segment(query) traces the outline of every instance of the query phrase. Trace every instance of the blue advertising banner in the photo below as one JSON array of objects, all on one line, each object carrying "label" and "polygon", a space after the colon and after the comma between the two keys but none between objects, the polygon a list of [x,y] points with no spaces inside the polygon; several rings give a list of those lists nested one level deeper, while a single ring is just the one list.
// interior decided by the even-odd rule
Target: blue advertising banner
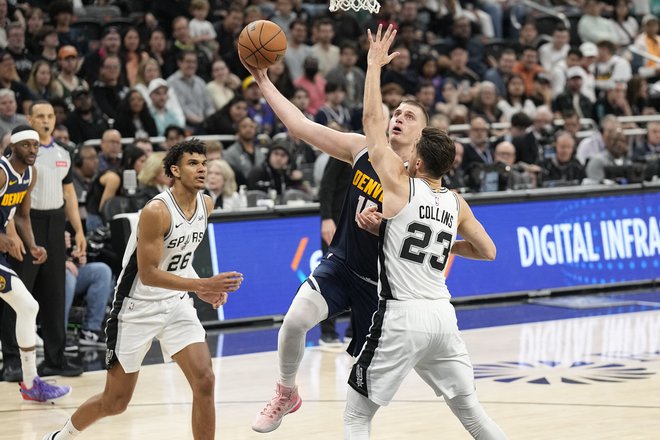
[{"label": "blue advertising banner", "polygon": [[448,286],[453,297],[465,297],[498,293],[650,279],[660,277],[660,192],[642,194],[545,201],[474,206],[473,211],[493,239],[497,247],[497,259],[492,262],[482,262],[455,257],[448,271]]},{"label": "blue advertising banner", "polygon": [[230,299],[226,305],[219,310],[219,319],[233,319],[285,314],[300,284],[304,281],[321,259],[320,217],[315,215],[271,219],[249,220],[209,223],[208,233],[213,273],[234,270],[244,273],[244,281],[239,291],[230,295]]}]

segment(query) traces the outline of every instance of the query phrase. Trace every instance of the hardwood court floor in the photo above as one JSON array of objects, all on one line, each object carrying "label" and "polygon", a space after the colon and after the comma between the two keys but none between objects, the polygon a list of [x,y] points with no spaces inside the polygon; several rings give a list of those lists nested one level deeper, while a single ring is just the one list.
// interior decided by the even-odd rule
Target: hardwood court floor
[{"label": "hardwood court floor", "polygon": [[[530,440],[571,439],[651,440],[660,438],[660,311],[642,312],[494,327],[464,331],[474,366],[479,396],[487,411],[512,439]],[[271,395],[277,370],[276,352],[270,352],[219,358],[214,360],[217,382],[216,405],[218,416],[216,439],[343,439],[342,415],[351,360],[346,354],[307,349],[299,377],[299,386],[304,403],[301,410],[286,417],[281,427],[271,434],[256,434],[249,428],[253,417]],[[191,396],[183,376],[174,364],[147,366],[143,368],[134,399],[126,414],[101,421],[78,438],[92,440],[129,439],[191,439],[189,420]],[[470,438],[440,399],[413,373],[408,377],[391,405],[378,411],[372,429],[372,439],[466,439]],[[45,432],[58,428],[80,402],[103,388],[104,372],[93,372],[65,382],[73,385],[74,392],[57,405],[22,404],[15,384],[0,383],[0,440],[40,440]]]}]

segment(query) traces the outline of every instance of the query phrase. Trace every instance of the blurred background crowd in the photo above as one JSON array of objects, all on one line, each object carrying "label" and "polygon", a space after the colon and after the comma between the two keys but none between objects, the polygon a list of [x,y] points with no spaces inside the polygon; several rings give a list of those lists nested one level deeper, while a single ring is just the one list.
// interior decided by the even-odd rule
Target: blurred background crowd
[{"label": "blurred background crowd", "polygon": [[[56,112],[55,140],[71,152],[74,184],[82,217],[90,240],[89,257],[103,247],[108,223],[116,213],[138,211],[145,202],[171,184],[161,168],[165,150],[190,135],[207,141],[209,160],[207,190],[219,210],[233,210],[259,203],[320,202],[324,246],[331,240],[345,190],[352,176],[350,166],[330,158],[287,132],[238,58],[236,43],[243,26],[257,19],[270,19],[287,33],[288,47],[285,58],[268,69],[268,75],[279,90],[309,118],[338,130],[360,131],[367,48],[366,29],[392,24],[399,30],[393,50],[401,53],[382,72],[383,105],[393,111],[403,99],[417,99],[430,114],[430,124],[448,131],[456,141],[457,155],[453,168],[444,180],[447,187],[463,192],[489,192],[590,184],[625,184],[657,179],[660,174],[660,43],[657,0],[382,0],[379,13],[329,12],[326,1],[274,0],[97,0],[0,0],[0,139],[5,150],[12,128],[25,123],[31,103],[49,101]],[[111,291],[110,275],[104,275],[105,303]],[[69,272],[78,275],[81,261],[70,261]],[[117,271],[118,258],[100,258]],[[103,334],[95,328],[91,343],[102,342]]]}]

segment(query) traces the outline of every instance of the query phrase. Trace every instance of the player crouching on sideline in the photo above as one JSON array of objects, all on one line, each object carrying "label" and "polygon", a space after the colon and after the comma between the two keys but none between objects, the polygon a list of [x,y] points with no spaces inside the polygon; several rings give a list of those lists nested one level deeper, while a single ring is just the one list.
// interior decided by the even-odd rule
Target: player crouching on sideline
[{"label": "player crouching on sideline", "polygon": [[129,240],[123,260],[123,268],[116,286],[112,312],[106,326],[107,346],[106,358],[107,376],[104,391],[83,403],[60,430],[46,435],[43,440],[66,440],[75,438],[79,433],[101,418],[122,413],[130,402],[137,382],[140,366],[155,337],[159,339],[165,360],[173,359],[182,370],[193,391],[192,428],[194,440],[212,440],[215,434],[214,376],[210,353],[205,340],[205,332],[199,320],[188,292],[195,292],[200,299],[217,307],[227,302],[227,293],[239,289],[243,278],[239,272],[225,272],[209,278],[199,279],[192,266],[193,254],[204,235],[213,205],[211,198],[202,194],[207,174],[206,150],[203,143],[195,139],[181,142],[170,148],[164,160],[165,175],[174,179],[173,187],[164,191],[149,201],[140,214],[138,227]]},{"label": "player crouching on sideline", "polygon": [[[433,128],[425,128],[415,148],[407,170],[399,156],[389,147],[384,128],[387,121],[381,109],[380,79],[382,67],[399,54],[387,54],[396,34],[391,24],[382,36],[379,25],[375,40],[369,31],[368,69],[366,76],[363,119],[369,156],[383,186],[383,206],[379,248],[379,308],[374,316],[369,336],[351,372],[344,419],[345,440],[365,440],[369,438],[371,421],[380,406],[388,404],[409,372],[414,369],[445,401],[474,439],[483,440],[501,440],[506,438],[500,427],[487,416],[476,396],[473,371],[465,345],[461,338],[443,272],[450,252],[467,258],[493,260],[496,253],[495,245],[461,196],[442,187],[442,177],[451,167],[455,154],[454,142],[443,131]],[[458,233],[464,239],[455,242]]]},{"label": "player crouching on sideline", "polygon": [[[20,351],[23,380],[20,384],[20,392],[24,400],[43,402],[58,399],[70,393],[71,388],[67,386],[56,386],[43,381],[37,376],[36,359],[36,338],[35,327],[39,305],[16,274],[10,267],[6,259],[6,253],[22,262],[25,249],[29,249],[35,264],[43,264],[47,258],[47,251],[35,243],[29,212],[31,203],[31,192],[37,177],[34,165],[39,147],[39,135],[35,130],[25,124],[12,129],[9,148],[12,152],[8,160],[5,156],[0,157],[0,236],[0,296],[16,313],[15,335]],[[19,238],[14,234],[8,236],[6,229],[13,217]]]}]

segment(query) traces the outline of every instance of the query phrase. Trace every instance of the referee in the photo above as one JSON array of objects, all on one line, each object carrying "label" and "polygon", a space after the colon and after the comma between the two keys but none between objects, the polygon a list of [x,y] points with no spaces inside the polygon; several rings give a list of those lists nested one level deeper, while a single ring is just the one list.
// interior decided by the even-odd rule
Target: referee
[{"label": "referee", "polygon": [[[79,214],[77,198],[73,184],[70,152],[55,142],[52,136],[55,126],[55,114],[52,105],[45,101],[37,101],[30,107],[28,119],[30,126],[39,133],[40,145],[35,165],[38,178],[32,192],[30,215],[36,243],[46,248],[49,254],[47,262],[41,265],[34,264],[30,254],[26,253],[23,262],[13,261],[13,266],[29,291],[33,293],[40,306],[37,321],[40,325],[44,344],[44,362],[37,367],[40,376],[60,375],[65,376],[76,376],[82,374],[82,367],[69,364],[64,355],[66,337],[65,324],[65,246],[64,242],[65,218],[69,221],[75,231],[76,251],[80,257],[86,250],[86,241]],[[5,367],[4,380],[21,379],[14,374],[20,363],[14,332],[15,315],[10,308],[5,307],[2,322],[2,345]]]}]

